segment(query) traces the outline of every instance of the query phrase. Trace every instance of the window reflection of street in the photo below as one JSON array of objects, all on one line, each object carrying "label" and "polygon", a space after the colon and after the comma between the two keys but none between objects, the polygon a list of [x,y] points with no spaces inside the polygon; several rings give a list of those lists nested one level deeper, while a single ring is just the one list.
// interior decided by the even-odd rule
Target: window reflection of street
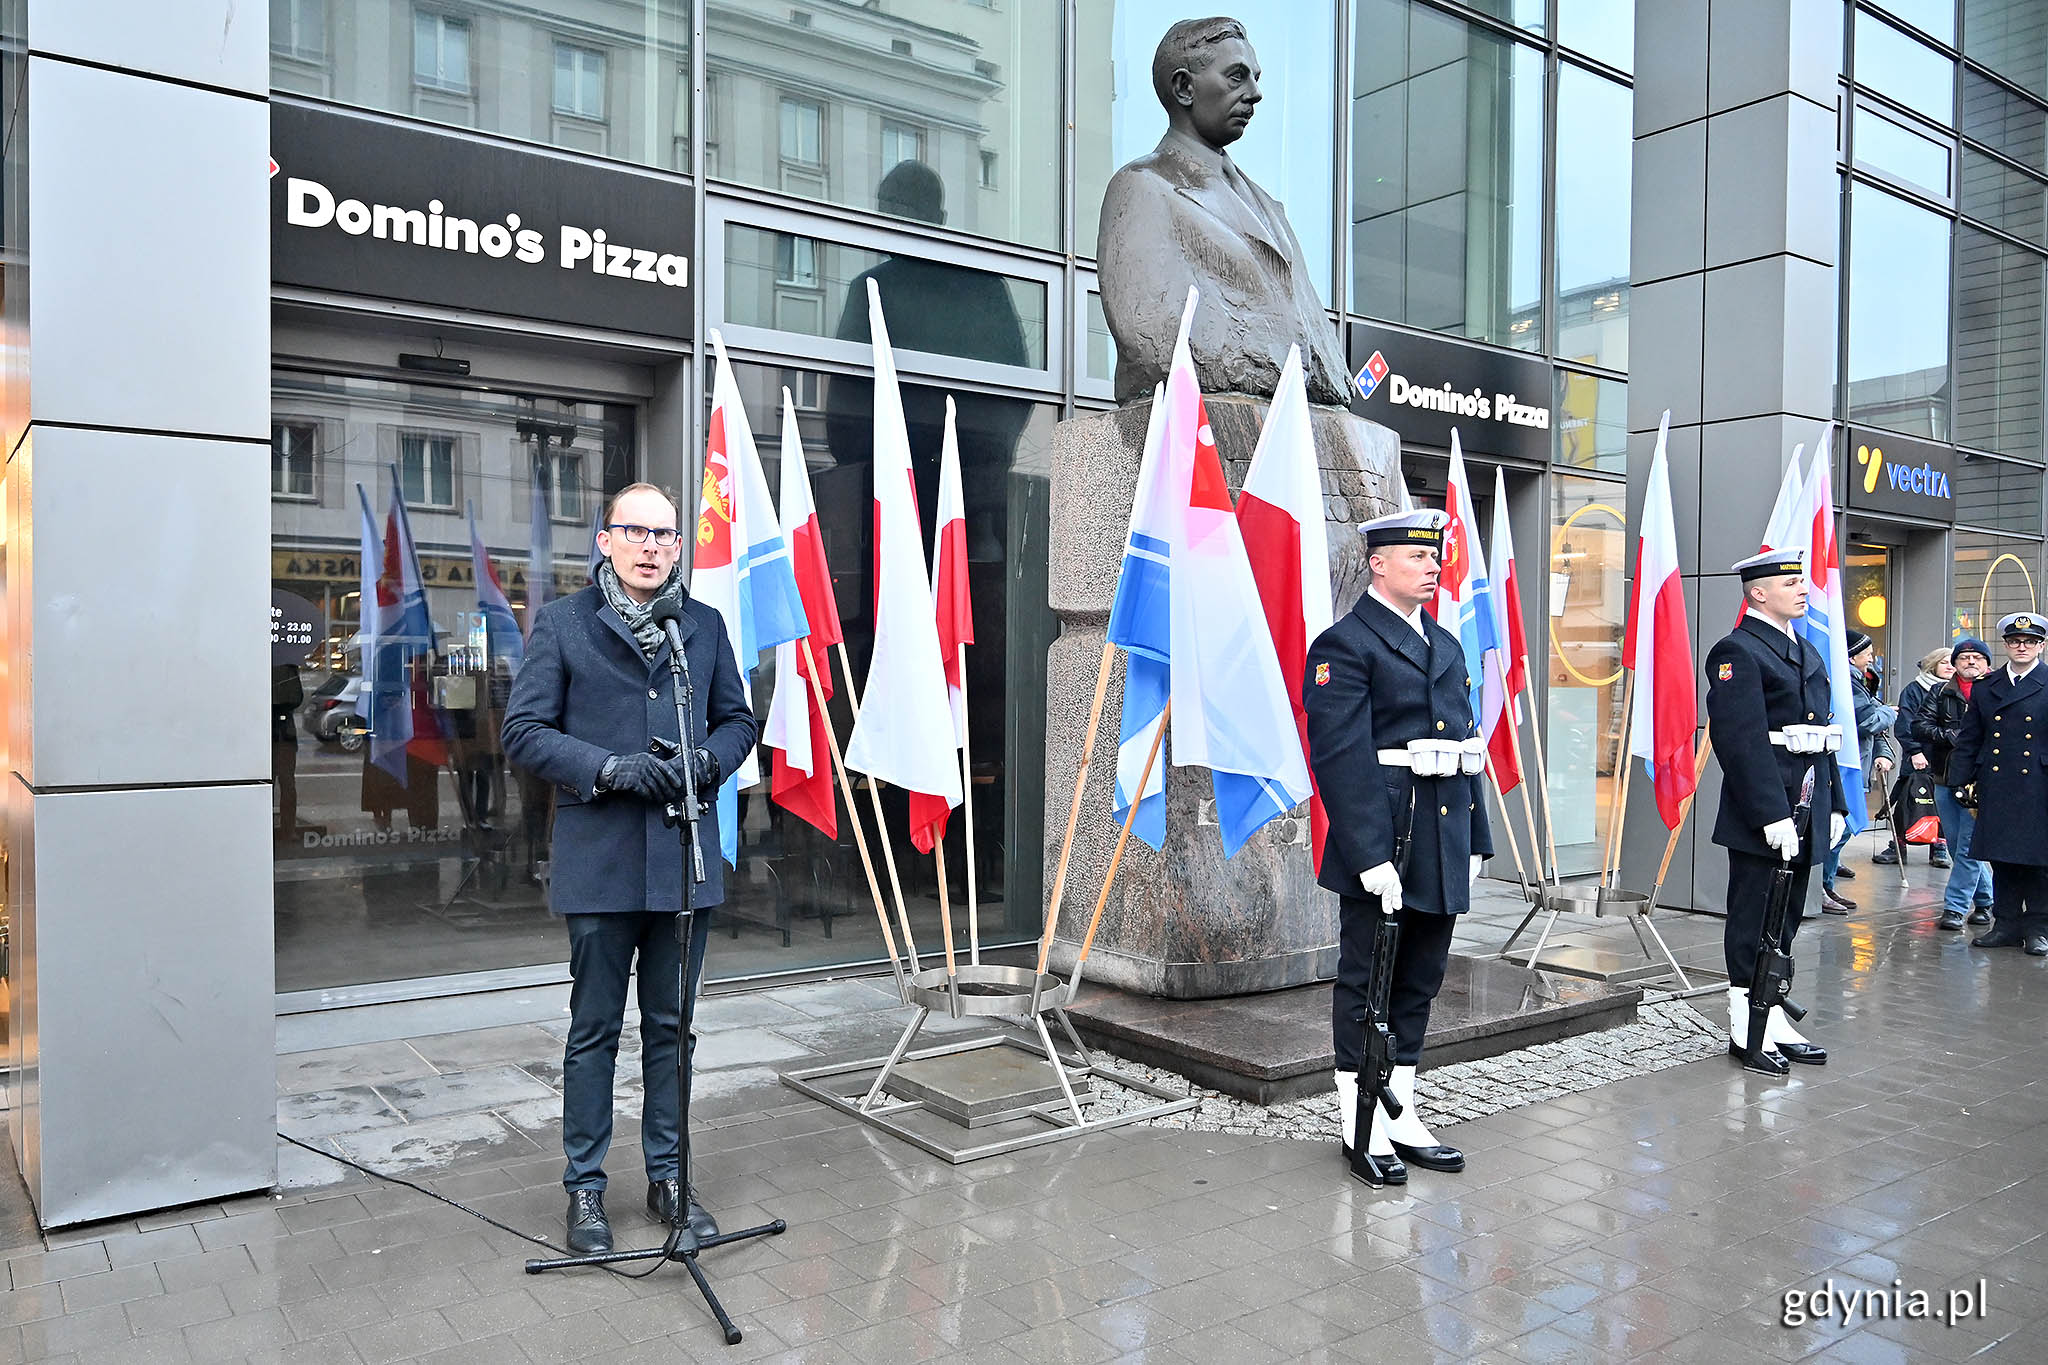
[{"label": "window reflection of street", "polygon": [[1617,756],[1622,688],[1620,654],[1625,603],[1623,577],[1625,536],[1623,512],[1608,499],[1620,490],[1609,481],[1560,476],[1554,480],[1550,558],[1550,615],[1546,625],[1548,672],[1546,732],[1549,758],[1549,803],[1561,872],[1569,874],[1594,870],[1606,834]]}]

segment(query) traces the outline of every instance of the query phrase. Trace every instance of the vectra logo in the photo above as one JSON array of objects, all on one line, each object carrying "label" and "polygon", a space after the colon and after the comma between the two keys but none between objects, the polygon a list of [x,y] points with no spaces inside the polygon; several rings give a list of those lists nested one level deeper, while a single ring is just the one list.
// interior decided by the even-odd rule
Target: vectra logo
[{"label": "vectra logo", "polygon": [[1862,467],[1862,482],[1866,493],[1874,492],[1881,479],[1895,492],[1915,494],[1942,500],[1950,499],[1952,494],[1949,476],[1931,465],[1909,466],[1885,459],[1881,446],[1859,445],[1856,454],[1857,463]]}]

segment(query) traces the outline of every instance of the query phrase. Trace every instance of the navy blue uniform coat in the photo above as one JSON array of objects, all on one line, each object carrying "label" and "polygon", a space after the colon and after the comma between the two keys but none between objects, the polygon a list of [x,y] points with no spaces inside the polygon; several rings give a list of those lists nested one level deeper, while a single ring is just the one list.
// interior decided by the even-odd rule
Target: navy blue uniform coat
[{"label": "navy blue uniform coat", "polygon": [[[650,752],[653,739],[679,740],[667,644],[649,661],[624,622],[595,585],[543,607],[536,617],[521,670],[512,688],[503,729],[504,750],[513,764],[553,784],[556,802],[549,889],[549,907],[557,914],[680,910],[684,865],[678,833],[664,824],[661,807],[626,792],[594,792],[598,771],[608,755]],[[757,730],[721,617],[712,608],[688,599],[682,621],[685,655],[693,688],[692,729],[729,775],[755,745]],[[707,880],[694,889],[698,908],[722,903],[723,868],[714,820],[709,812],[698,824]]]},{"label": "navy blue uniform coat", "polygon": [[1977,787],[1977,822],[1966,853],[1972,859],[2048,867],[2048,744],[2048,668],[2038,664],[2016,685],[2002,666],[1975,683],[1945,775],[1950,786],[1962,786],[1974,781]]},{"label": "navy blue uniform coat", "polygon": [[1394,839],[1407,814],[1411,789],[1415,792],[1415,817],[1409,867],[1402,875],[1403,907],[1432,913],[1459,914],[1470,908],[1470,856],[1490,856],[1493,850],[1479,775],[1416,779],[1407,768],[1380,764],[1377,750],[1401,748],[1415,739],[1462,741],[1477,734],[1462,648],[1451,632],[1424,615],[1427,644],[1406,621],[1369,595],[1362,595],[1353,610],[1326,629],[1309,648],[1303,686],[1311,768],[1330,820],[1318,884],[1345,896],[1360,897],[1359,874],[1393,858]]},{"label": "navy blue uniform coat", "polygon": [[1763,827],[1791,817],[1809,766],[1816,775],[1808,835],[1795,862],[1811,862],[1816,845],[1825,845],[1831,812],[1847,810],[1839,766],[1833,754],[1796,755],[1769,741],[1769,732],[1793,724],[1834,724],[1826,663],[1819,651],[1756,616],[1746,616],[1734,631],[1712,647],[1705,664],[1711,737],[1723,774],[1719,813],[1711,839],[1723,847],[1775,860],[1777,856],[1762,839]]}]

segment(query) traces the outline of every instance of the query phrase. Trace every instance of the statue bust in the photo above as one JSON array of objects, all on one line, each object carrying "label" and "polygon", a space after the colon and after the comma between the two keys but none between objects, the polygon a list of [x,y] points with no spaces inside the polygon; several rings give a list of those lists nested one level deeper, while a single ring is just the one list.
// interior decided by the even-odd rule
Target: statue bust
[{"label": "statue bust", "polygon": [[1315,404],[1346,405],[1351,395],[1348,367],[1282,204],[1249,180],[1225,150],[1241,136],[1261,98],[1257,58],[1239,21],[1219,17],[1174,23],[1158,44],[1151,67],[1154,90],[1168,114],[1169,129],[1154,150],[1119,169],[1107,186],[1100,219],[1099,278],[1104,311],[1118,351],[1114,393],[1120,404],[1146,400],[1166,373],[1189,285],[1202,293],[1189,339],[1202,390],[1272,397],[1290,344],[1300,345],[1309,399]]}]

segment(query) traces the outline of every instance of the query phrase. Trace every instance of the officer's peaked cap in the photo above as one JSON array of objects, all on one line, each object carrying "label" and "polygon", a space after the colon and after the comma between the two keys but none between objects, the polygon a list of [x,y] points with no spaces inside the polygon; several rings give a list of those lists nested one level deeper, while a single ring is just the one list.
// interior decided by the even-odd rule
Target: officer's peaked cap
[{"label": "officer's peaked cap", "polygon": [[1421,509],[1387,515],[1362,523],[1359,528],[1369,548],[1409,544],[1441,549],[1443,531],[1450,519],[1447,512],[1433,509]]},{"label": "officer's peaked cap", "polygon": [[1765,578],[1805,574],[1804,555],[1799,550],[1769,549],[1731,565],[1731,571],[1737,573],[1745,583]]},{"label": "officer's peaked cap", "polygon": [[2015,612],[2000,619],[1999,626],[2001,636],[2007,639],[2018,637],[2040,641],[2048,638],[2048,619],[2034,612]]}]

